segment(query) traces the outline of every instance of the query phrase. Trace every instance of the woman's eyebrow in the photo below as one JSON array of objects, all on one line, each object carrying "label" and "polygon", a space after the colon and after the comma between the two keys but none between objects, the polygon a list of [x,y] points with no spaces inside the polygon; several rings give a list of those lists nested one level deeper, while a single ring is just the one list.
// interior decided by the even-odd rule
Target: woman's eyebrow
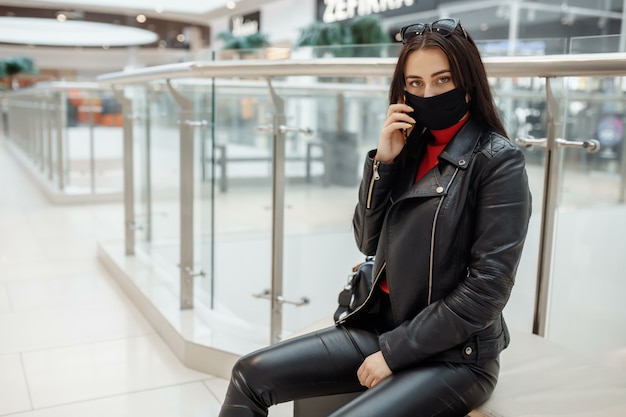
[{"label": "woman's eyebrow", "polygon": [[431,73],[431,78],[434,77],[435,77],[444,73],[447,73],[452,72],[448,69],[444,69],[439,71],[438,71],[432,74]]},{"label": "woman's eyebrow", "polygon": [[[439,75],[446,73],[450,73],[451,71],[448,69],[445,69],[437,71],[435,73],[431,74],[431,76],[429,77],[433,78]],[[406,75],[405,79],[413,79],[418,78],[416,79],[420,79],[423,77],[416,75]]]}]

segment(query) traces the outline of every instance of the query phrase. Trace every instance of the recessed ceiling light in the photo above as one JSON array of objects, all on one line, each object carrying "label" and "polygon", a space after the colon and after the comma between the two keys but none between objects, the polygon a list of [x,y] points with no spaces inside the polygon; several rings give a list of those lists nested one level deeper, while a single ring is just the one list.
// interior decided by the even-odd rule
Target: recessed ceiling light
[{"label": "recessed ceiling light", "polygon": [[58,13],[56,17],[59,22],[63,22],[67,20],[67,16],[66,15],[62,13]]},{"label": "recessed ceiling light", "polygon": [[145,23],[147,19],[145,15],[141,14],[140,14],[136,16],[136,21],[139,23]]},{"label": "recessed ceiling light", "polygon": [[236,2],[234,1],[230,1],[226,3],[226,8],[231,10],[236,8]]},{"label": "recessed ceiling light", "polygon": [[114,47],[149,44],[155,42],[158,38],[156,33],[135,27],[120,26],[96,22],[87,22],[68,19],[65,23],[54,19],[5,17],[0,17],[0,27],[4,30],[0,31],[0,42],[5,43],[27,45],[32,44],[42,46],[70,46],[101,47],[105,44]]}]

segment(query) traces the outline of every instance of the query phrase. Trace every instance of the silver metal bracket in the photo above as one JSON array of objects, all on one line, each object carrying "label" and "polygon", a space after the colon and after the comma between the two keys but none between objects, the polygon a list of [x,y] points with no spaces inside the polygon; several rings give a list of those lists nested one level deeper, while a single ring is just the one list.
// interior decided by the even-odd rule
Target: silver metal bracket
[{"label": "silver metal bracket", "polygon": [[[600,143],[597,139],[592,139],[584,141],[569,141],[565,139],[560,138],[556,138],[555,140],[557,147],[583,148],[589,153],[597,153],[600,149]],[[515,140],[516,144],[526,147],[536,146],[543,147],[547,147],[547,138],[516,138]]]},{"label": "silver metal bracket", "polygon": [[[197,277],[202,277],[206,276],[206,273],[202,270],[195,272],[193,268],[189,267],[185,267],[184,270],[190,278]],[[181,264],[177,262],[176,266],[177,268],[181,268]]]},{"label": "silver metal bracket", "polygon": [[[280,295],[276,295],[276,302],[280,304],[290,304],[298,307],[310,304],[310,299],[307,297],[302,297],[297,301],[288,300]],[[252,294],[253,298],[266,299],[271,299],[271,289],[266,289],[261,293]]]},{"label": "silver metal bracket", "polygon": [[[290,133],[301,133],[307,136],[312,136],[314,132],[311,128],[303,128],[289,127],[281,124],[278,128],[279,133],[283,134]],[[268,133],[274,133],[274,125],[261,125],[256,128],[257,132]]]},{"label": "silver metal bracket", "polygon": [[135,222],[129,222],[127,226],[129,230],[135,231],[138,230],[143,230],[143,227],[139,225]]},{"label": "silver metal bracket", "polygon": [[180,121],[179,119],[178,123],[180,126],[180,124],[191,127],[198,128],[205,128],[209,126],[209,122],[206,120],[195,121],[191,120],[186,120]]},{"label": "silver metal bracket", "polygon": [[197,271],[199,272],[195,272],[193,269],[189,267],[185,267],[185,271],[188,275],[188,276],[193,278],[196,277],[200,277],[202,278],[206,276],[206,273],[202,270]]}]

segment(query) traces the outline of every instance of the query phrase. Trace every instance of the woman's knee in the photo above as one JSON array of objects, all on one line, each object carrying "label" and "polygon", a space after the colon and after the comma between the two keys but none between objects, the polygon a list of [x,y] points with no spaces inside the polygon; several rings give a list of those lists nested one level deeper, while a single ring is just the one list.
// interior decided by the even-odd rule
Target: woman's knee
[{"label": "woman's knee", "polygon": [[258,371],[260,360],[256,352],[241,357],[236,361],[232,369],[231,376],[231,381],[239,387],[248,387],[252,390],[255,385],[255,381],[258,377]]},{"label": "woman's knee", "polygon": [[232,369],[230,382],[231,386],[228,396],[242,396],[260,409],[265,409],[273,405],[272,396],[266,385],[267,379],[267,373],[262,370],[260,364],[262,360],[259,354],[255,352],[242,357],[237,360]]}]

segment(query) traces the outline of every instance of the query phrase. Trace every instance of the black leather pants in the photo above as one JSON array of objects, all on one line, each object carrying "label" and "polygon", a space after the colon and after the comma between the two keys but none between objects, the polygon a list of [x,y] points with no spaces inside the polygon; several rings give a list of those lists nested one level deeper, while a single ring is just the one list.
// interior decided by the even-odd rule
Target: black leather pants
[{"label": "black leather pants", "polygon": [[256,417],[267,416],[267,409],[272,405],[297,399],[334,394],[363,391],[358,397],[333,413],[331,417],[462,417],[481,404],[490,396],[495,386],[499,370],[499,360],[493,360],[478,364],[459,364],[443,362],[427,362],[397,372],[373,388],[367,390],[359,384],[356,373],[364,358],[379,350],[377,331],[339,326],[318,331],[265,348],[241,358],[234,367],[229,387],[219,417]]}]

